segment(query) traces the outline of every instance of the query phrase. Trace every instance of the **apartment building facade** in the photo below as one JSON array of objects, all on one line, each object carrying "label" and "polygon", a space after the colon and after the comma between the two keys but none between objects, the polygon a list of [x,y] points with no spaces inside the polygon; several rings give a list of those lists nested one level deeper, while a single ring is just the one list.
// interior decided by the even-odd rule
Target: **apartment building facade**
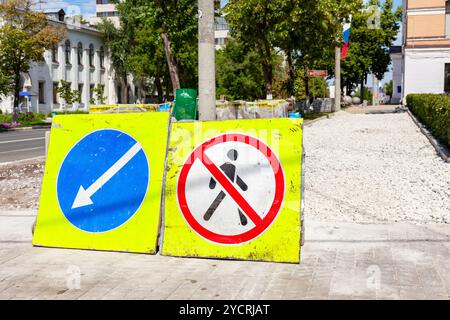
[{"label": "apartment building facade", "polygon": [[403,0],[404,14],[403,37],[403,79],[402,92],[403,102],[405,102],[405,97],[411,93],[450,93],[450,0]]},{"label": "apartment building facade", "polygon": [[115,4],[111,3],[111,0],[96,0],[96,16],[95,16],[90,19],[90,23],[94,25],[100,22],[102,18],[106,18],[113,22],[116,27],[120,26],[120,21],[119,14],[116,8]]},{"label": "apartment building facade", "polygon": [[[103,95],[106,99],[105,103],[116,103],[120,96],[116,89],[121,87],[116,83],[113,70],[105,47],[102,42],[100,33],[94,28],[71,21],[65,17],[63,9],[58,11],[46,13],[50,23],[67,29],[66,38],[53,48],[44,52],[44,61],[32,62],[29,72],[21,75],[21,111],[39,112],[46,113],[68,109],[74,110],[81,109],[87,110],[92,98],[96,99],[93,92],[96,86],[100,86],[103,90]],[[72,105],[66,105],[57,92],[57,88],[60,84],[63,79],[70,84],[72,90],[78,90],[81,94],[80,101]],[[4,112],[13,112],[13,95],[0,98],[0,109]]]}]

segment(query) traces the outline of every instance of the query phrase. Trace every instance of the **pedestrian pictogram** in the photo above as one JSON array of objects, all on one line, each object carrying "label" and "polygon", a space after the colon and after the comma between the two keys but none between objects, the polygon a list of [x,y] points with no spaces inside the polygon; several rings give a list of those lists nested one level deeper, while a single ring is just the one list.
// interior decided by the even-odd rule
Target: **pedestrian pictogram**
[{"label": "pedestrian pictogram", "polygon": [[78,142],[65,158],[58,175],[57,191],[59,204],[66,218],[76,227],[86,232],[106,232],[118,227],[131,218],[140,206],[145,196],[149,182],[149,170],[148,161],[140,143],[126,133],[116,130],[106,129],[91,133]]},{"label": "pedestrian pictogram", "polygon": [[177,196],[180,209],[189,226],[203,238],[218,244],[242,244],[257,238],[267,230],[276,218],[282,206],[285,188],[284,173],[280,162],[275,152],[262,141],[249,135],[237,133],[217,136],[199,145],[188,158],[182,168],[178,179]]},{"label": "pedestrian pictogram", "polygon": [[[220,166],[220,168],[225,174],[233,183],[236,182],[239,187],[244,191],[245,191],[249,188],[245,183],[236,173],[236,169],[235,165],[229,162],[227,162]],[[204,216],[205,221],[209,221],[219,205],[220,205],[227,195],[221,190],[216,198],[208,209]],[[238,151],[233,149],[227,153],[228,158],[233,161],[236,161],[238,157]],[[243,226],[247,225],[247,220],[246,216],[245,216],[238,207],[238,211],[241,223]],[[216,180],[212,177],[209,185],[211,189],[215,189],[217,185]]]}]

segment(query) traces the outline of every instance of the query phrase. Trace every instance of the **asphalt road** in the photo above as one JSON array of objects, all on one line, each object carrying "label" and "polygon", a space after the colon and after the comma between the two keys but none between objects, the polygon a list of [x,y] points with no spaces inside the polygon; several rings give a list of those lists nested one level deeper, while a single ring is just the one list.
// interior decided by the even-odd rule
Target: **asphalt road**
[{"label": "asphalt road", "polygon": [[15,161],[33,158],[45,155],[45,132],[50,129],[32,129],[34,130],[10,131],[0,133],[0,163]]}]

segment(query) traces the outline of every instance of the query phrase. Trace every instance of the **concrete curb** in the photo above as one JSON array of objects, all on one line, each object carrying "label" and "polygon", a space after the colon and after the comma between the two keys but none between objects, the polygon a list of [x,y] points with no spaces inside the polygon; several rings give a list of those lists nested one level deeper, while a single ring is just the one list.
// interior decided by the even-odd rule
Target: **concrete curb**
[{"label": "concrete curb", "polygon": [[413,121],[417,126],[425,137],[429,140],[431,144],[435,149],[438,154],[445,162],[450,163],[450,150],[449,150],[433,136],[427,128],[413,115],[409,109],[407,109],[407,112]]},{"label": "concrete curb", "polygon": [[[304,127],[307,127],[312,125],[313,124],[322,120],[329,119],[332,117],[333,117],[337,114],[336,113],[340,112],[339,110],[338,112],[334,112],[324,116],[318,118],[307,122],[308,123],[304,123]],[[308,120],[303,120],[306,121]]]},{"label": "concrete curb", "polygon": [[0,167],[3,166],[11,165],[12,164],[21,164],[25,163],[30,162],[41,160],[45,160],[47,158],[44,156],[39,156],[37,157],[29,158],[27,159],[17,160],[6,162],[0,162]]},{"label": "concrete curb", "polygon": [[12,128],[5,130],[8,131],[22,131],[27,130],[44,129],[50,129],[51,127],[51,125],[44,125],[40,126],[32,126],[28,127]]}]

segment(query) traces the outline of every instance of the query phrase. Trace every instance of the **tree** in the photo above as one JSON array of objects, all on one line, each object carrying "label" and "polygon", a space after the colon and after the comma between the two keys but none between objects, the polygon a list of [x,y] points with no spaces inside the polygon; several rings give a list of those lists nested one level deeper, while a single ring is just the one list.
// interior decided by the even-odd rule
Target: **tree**
[{"label": "tree", "polygon": [[73,90],[71,89],[71,85],[66,81],[65,80],[61,80],[59,85],[57,88],[57,92],[66,105],[65,108],[67,105],[71,105],[76,102],[79,102],[81,98],[81,93],[77,90]]},{"label": "tree", "polygon": [[390,104],[392,99],[393,93],[393,80],[388,81],[390,82],[385,83],[384,88],[384,92],[388,97],[389,95],[389,102]]},{"label": "tree", "polygon": [[271,1],[263,0],[248,0],[244,1],[238,0],[230,0],[224,9],[226,17],[231,29],[231,34],[242,42],[250,44],[254,46],[258,53],[260,65],[262,66],[266,96],[272,96],[273,74],[273,63],[272,59],[274,55],[274,44],[273,46],[275,27],[281,11],[279,10],[280,0]]},{"label": "tree", "polygon": [[[284,87],[290,95],[294,95],[294,84],[297,77],[303,77],[307,98],[309,94],[309,84],[307,70],[314,67],[329,67],[334,56],[334,49],[341,35],[341,25],[344,18],[361,6],[361,1],[347,0],[251,0],[245,1],[231,0],[225,8],[226,18],[230,24],[232,34],[246,43],[255,45],[257,47],[263,69],[267,95],[271,94],[273,81],[273,52],[275,48],[283,51],[288,67],[289,76]],[[303,70],[302,75],[297,70]]]},{"label": "tree", "polygon": [[365,10],[361,10],[353,16],[351,42],[346,60],[342,64],[342,71],[343,81],[350,90],[360,83],[360,88],[361,96],[365,97],[364,88],[364,84],[367,78],[368,74],[372,73],[380,80],[382,80],[391,62],[389,51],[398,34],[400,27],[399,23],[402,16],[402,8],[393,9],[393,0],[385,0],[382,7],[379,0],[370,0],[366,6]]},{"label": "tree", "polygon": [[128,103],[129,92],[128,91],[128,76],[130,69],[128,62],[128,55],[130,47],[130,41],[123,29],[124,28],[116,28],[114,24],[109,20],[103,17],[101,23],[96,27],[100,30],[104,42],[107,48],[113,69],[118,80],[124,83],[126,91],[125,98],[125,103]]},{"label": "tree", "polygon": [[197,0],[131,0],[121,1],[113,0],[120,15],[120,28],[115,28],[113,24],[105,20],[98,26],[110,51],[112,63],[121,78],[125,80],[125,75],[132,74],[134,78],[140,81],[142,86],[151,81],[159,94],[158,99],[162,101],[163,84],[166,84],[166,92],[171,89],[174,91],[182,86],[188,87],[197,86],[197,21],[196,17],[197,11]]},{"label": "tree", "polygon": [[263,72],[259,59],[259,54],[257,49],[253,46],[244,43],[237,39],[229,38],[227,44],[224,49],[216,51],[216,68],[217,96],[224,95],[231,100],[253,100],[264,97],[265,93],[265,86]]},{"label": "tree", "polygon": [[[315,98],[329,98],[329,93],[326,81],[324,78],[318,78],[306,77],[308,78],[303,77],[304,71],[299,69],[300,76],[295,79],[294,86],[294,92],[296,99],[301,100],[308,100],[309,95],[311,95]],[[304,83],[308,80],[308,84]],[[308,88],[308,93],[306,89],[306,88]]]},{"label": "tree", "polygon": [[4,73],[1,69],[1,66],[0,69],[0,101],[3,95],[4,96],[5,96],[12,92],[14,87],[13,82],[13,76],[9,74]]},{"label": "tree", "polygon": [[97,103],[101,105],[105,103],[106,99],[107,98],[103,96],[103,89],[102,85],[98,84],[92,89],[93,98],[90,99],[90,104],[94,104]]},{"label": "tree", "polygon": [[32,10],[34,3],[32,0],[5,0],[0,3],[0,14],[2,17],[3,23],[0,29],[0,64],[2,67],[2,73],[13,77],[13,87],[11,91],[14,93],[13,121],[17,121],[18,111],[21,73],[26,73],[29,71],[31,62],[43,60],[43,53],[55,45],[63,39],[65,33],[64,29],[49,24],[44,13],[40,12],[36,12]]}]

